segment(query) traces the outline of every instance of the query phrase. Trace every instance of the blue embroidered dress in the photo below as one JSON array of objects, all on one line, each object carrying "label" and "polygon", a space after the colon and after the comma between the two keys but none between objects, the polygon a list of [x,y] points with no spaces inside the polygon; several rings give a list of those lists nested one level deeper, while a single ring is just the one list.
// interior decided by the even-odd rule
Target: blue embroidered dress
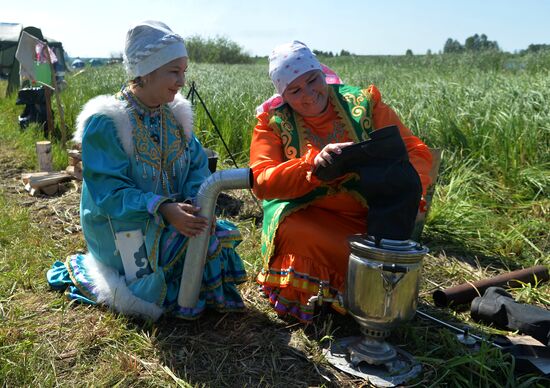
[{"label": "blue embroidered dress", "polygon": [[[164,221],[158,206],[167,201],[181,202],[193,199],[203,181],[210,175],[207,156],[191,130],[192,116],[190,104],[178,95],[173,103],[150,109],[140,103],[128,89],[124,89],[114,97],[100,96],[86,105],[78,119],[82,134],[83,180],[80,211],[82,227],[89,253],[70,256],[65,263],[56,262],[48,274],[48,283],[57,288],[69,286],[67,293],[70,298],[92,303],[104,303],[123,313],[154,318],[167,311],[184,318],[196,318],[207,306],[220,311],[241,311],[244,305],[235,285],[244,282],[246,276],[242,262],[234,249],[240,241],[240,234],[234,225],[226,221],[218,221],[215,234],[210,240],[199,301],[194,309],[183,309],[177,306],[177,298],[188,239]],[[146,268],[133,281],[127,281],[120,253],[115,245],[115,232],[140,230],[144,237],[143,259],[148,261]]]}]

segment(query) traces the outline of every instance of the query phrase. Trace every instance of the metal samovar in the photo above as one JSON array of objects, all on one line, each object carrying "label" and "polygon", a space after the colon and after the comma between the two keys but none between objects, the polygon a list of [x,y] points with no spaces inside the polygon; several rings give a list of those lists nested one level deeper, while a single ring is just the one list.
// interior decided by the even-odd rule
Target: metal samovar
[{"label": "metal samovar", "polygon": [[374,385],[388,387],[403,383],[417,376],[422,368],[411,355],[391,345],[385,341],[392,329],[409,320],[415,315],[421,277],[422,259],[428,252],[427,248],[411,240],[395,240],[383,239],[376,241],[373,237],[365,235],[355,235],[349,238],[350,254],[344,303],[346,309],[360,325],[362,336],[344,338],[334,342],[326,354],[329,362],[341,370],[366,379]]},{"label": "metal samovar", "polygon": [[[422,259],[429,250],[412,240],[422,194],[422,184],[419,176],[409,159],[407,149],[396,124],[372,131],[368,140],[345,147],[338,155],[332,154],[333,160],[328,166],[318,166],[314,173],[320,180],[329,181],[351,172],[358,174],[358,190],[368,203],[367,224],[368,235],[354,235],[349,238],[350,253],[346,287],[342,304],[360,325],[362,337],[345,338],[335,342],[327,354],[328,360],[340,369],[368,380],[376,386],[392,386],[404,383],[420,373],[420,365],[407,353],[388,344],[385,340],[396,326],[411,319],[415,315],[421,274]],[[313,297],[319,303],[324,302],[320,291],[319,296]]]}]

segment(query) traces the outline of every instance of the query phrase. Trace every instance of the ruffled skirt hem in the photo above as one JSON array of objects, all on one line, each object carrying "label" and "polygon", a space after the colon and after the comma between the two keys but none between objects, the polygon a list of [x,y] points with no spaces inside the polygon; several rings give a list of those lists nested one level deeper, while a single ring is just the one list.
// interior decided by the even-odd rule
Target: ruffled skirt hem
[{"label": "ruffled skirt hem", "polygon": [[[327,267],[320,265],[310,258],[291,254],[283,254],[272,257],[270,268],[261,271],[257,278],[257,282],[262,286],[262,291],[269,300],[276,313],[281,316],[289,315],[305,323],[310,323],[315,315],[315,303],[311,301],[311,297],[322,295],[323,298],[335,298],[344,288],[344,277]],[[339,313],[345,314],[345,309],[337,303],[332,303],[331,307]]]},{"label": "ruffled skirt hem", "polygon": [[[149,301],[145,300],[149,295],[146,291],[142,291],[141,295],[135,293],[132,284],[127,284],[123,275],[119,274],[117,270],[101,263],[89,254],[78,254],[68,257],[66,263],[56,261],[47,274],[47,280],[51,287],[57,290],[64,291],[69,299],[88,304],[104,304],[123,314],[135,315],[156,320],[163,313],[186,319],[195,319],[202,315],[206,310],[214,310],[222,313],[243,311],[245,307],[236,285],[247,281],[247,276],[239,256],[232,247],[222,247],[216,256],[210,258],[206,263],[198,302],[194,308],[181,309],[177,304],[177,298],[182,272],[176,273],[183,265],[174,266],[166,273],[158,277],[166,280],[154,283],[153,294],[161,296]],[[143,277],[154,276],[160,275],[153,273]]]}]

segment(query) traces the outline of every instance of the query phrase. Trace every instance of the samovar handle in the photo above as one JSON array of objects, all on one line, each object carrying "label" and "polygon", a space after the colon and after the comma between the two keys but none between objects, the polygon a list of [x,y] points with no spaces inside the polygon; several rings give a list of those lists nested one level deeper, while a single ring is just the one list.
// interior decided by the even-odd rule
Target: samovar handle
[{"label": "samovar handle", "polygon": [[389,265],[387,264],[383,264],[379,266],[383,271],[395,273],[407,273],[409,272],[409,268],[405,266],[393,264]]}]

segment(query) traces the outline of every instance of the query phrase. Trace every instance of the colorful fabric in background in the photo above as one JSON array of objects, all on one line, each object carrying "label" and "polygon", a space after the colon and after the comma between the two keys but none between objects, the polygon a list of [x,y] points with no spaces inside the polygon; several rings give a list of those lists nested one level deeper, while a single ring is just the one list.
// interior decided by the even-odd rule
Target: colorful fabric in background
[{"label": "colorful fabric in background", "polygon": [[54,64],[58,61],[54,51],[46,44],[27,32],[23,30],[16,53],[16,57],[20,64],[20,71],[22,77],[41,84],[52,85],[52,73],[50,63],[45,51],[47,49],[50,56],[51,63]]},{"label": "colorful fabric in background", "polygon": [[47,63],[42,63],[36,62],[34,67],[35,69],[35,77],[33,81],[36,83],[40,84],[44,84],[49,85],[53,87],[51,66]]},{"label": "colorful fabric in background", "polygon": [[[256,108],[256,115],[275,109],[285,104],[281,95],[277,93]],[[332,69],[322,63],[320,64],[322,72],[325,74],[325,80],[327,84],[342,84],[343,82],[340,78]]]},{"label": "colorful fabric in background", "polygon": [[[54,51],[48,46],[44,43],[40,41],[36,44],[35,50],[36,54],[36,61],[40,63],[47,63],[51,62],[53,64],[57,62],[58,61]],[[48,55],[49,54],[50,59],[48,62]],[[46,54],[46,50],[47,48],[48,52]]]}]

